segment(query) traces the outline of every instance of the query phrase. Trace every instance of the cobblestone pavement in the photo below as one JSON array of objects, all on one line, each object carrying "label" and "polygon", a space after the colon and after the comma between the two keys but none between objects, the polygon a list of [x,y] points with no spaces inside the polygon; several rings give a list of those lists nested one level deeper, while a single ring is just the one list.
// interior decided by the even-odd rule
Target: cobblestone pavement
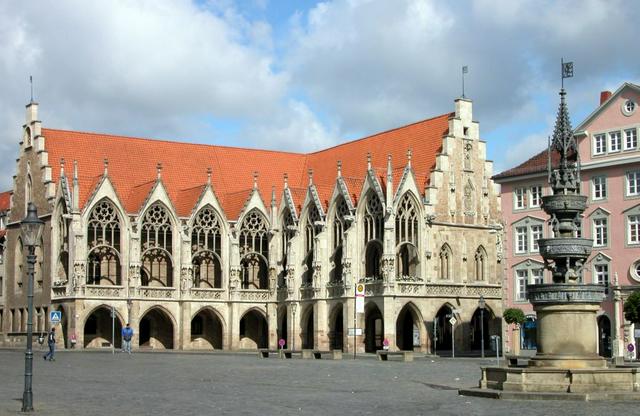
[{"label": "cobblestone pavement", "polygon": [[[410,363],[377,361],[371,357],[344,360],[258,359],[256,354],[135,353],[131,355],[100,352],[58,352],[55,362],[44,362],[40,350],[34,354],[34,379],[33,384],[35,413],[42,415],[382,415],[611,415],[638,415],[638,402],[504,401],[458,396],[457,388],[476,386],[480,374],[479,365],[491,365],[491,360],[471,359],[422,358]],[[0,349],[0,415],[19,415],[24,381],[24,352]]]}]

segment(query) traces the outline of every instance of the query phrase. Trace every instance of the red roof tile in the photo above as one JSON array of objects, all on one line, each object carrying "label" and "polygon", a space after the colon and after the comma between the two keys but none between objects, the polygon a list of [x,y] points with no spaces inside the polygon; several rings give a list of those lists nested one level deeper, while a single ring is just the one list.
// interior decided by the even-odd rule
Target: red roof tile
[{"label": "red roof tile", "polygon": [[[546,149],[542,151],[516,167],[512,168],[493,176],[492,179],[496,179],[498,180],[507,178],[539,173],[546,172],[548,165],[548,153]],[[558,151],[552,149],[551,156],[551,163],[553,167],[557,167],[560,162],[560,155]]]},{"label": "red roof tile", "polygon": [[[147,197],[157,174],[157,162],[162,163],[162,181],[180,216],[188,216],[207,181],[207,168],[212,168],[211,182],[228,219],[236,219],[248,198],[253,187],[253,171],[258,172],[258,185],[263,201],[270,202],[272,186],[278,197],[282,194],[283,174],[287,172],[295,203],[298,207],[303,203],[308,183],[307,169],[314,169],[313,180],[325,209],[333,189],[337,173],[336,162],[342,160],[342,172],[355,204],[361,191],[367,167],[367,152],[372,153],[372,166],[386,176],[387,154],[391,154],[394,170],[394,183],[396,187],[406,160],[406,150],[412,149],[412,165],[417,177],[428,178],[442,145],[442,139],[448,132],[448,123],[451,113],[440,116],[343,144],[307,155],[296,153],[197,144],[50,129],[43,129],[50,162],[53,166],[53,182],[59,182],[60,169],[55,167],[60,158],[78,161],[80,195],[79,202],[82,209],[104,173],[104,158],[108,159],[108,175],[128,212],[136,212]],[[293,188],[303,188],[303,193]]]},{"label": "red roof tile", "polygon": [[10,209],[10,191],[7,191],[0,193],[0,211],[5,211]]}]

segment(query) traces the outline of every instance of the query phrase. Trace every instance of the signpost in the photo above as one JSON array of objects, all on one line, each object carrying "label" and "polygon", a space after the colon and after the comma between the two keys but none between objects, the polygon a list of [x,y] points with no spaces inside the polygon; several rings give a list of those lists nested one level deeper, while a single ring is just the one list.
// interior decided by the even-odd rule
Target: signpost
[{"label": "signpost", "polygon": [[452,350],[452,358],[455,358],[455,340],[454,336],[455,330],[455,325],[457,322],[456,318],[452,315],[450,319],[449,318],[449,322],[451,325],[451,330]]},{"label": "signpost", "polygon": [[112,328],[112,354],[115,354],[115,308],[113,305],[111,308]]},{"label": "signpost", "polygon": [[[357,348],[356,343],[356,335],[358,335],[357,320],[357,313],[364,313],[365,295],[365,285],[362,283],[356,283],[354,288],[355,292],[354,318],[353,337],[353,358],[356,359]],[[360,332],[361,335],[361,329]]]}]

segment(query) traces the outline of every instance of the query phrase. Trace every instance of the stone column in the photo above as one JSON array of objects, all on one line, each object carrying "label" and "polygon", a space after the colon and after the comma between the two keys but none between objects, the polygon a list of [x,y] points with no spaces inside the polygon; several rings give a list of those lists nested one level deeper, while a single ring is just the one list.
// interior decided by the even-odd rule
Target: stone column
[{"label": "stone column", "polygon": [[315,321],[314,323],[315,333],[314,335],[316,348],[323,351],[329,351],[329,339],[328,335],[329,331],[328,327],[327,308],[327,304],[326,300],[318,300],[314,306],[314,317]]},{"label": "stone column", "polygon": [[396,328],[396,300],[393,298],[385,298],[384,301],[382,314],[383,314],[384,337],[383,342],[386,338],[389,342],[389,350],[394,351],[398,350],[397,342],[396,335],[397,337]]}]

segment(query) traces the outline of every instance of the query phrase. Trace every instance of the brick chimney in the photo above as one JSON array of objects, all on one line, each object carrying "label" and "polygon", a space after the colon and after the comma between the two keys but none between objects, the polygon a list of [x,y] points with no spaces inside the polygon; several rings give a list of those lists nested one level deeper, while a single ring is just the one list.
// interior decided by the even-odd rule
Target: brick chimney
[{"label": "brick chimney", "polygon": [[600,94],[600,105],[601,105],[612,96],[612,92],[610,91],[602,91]]}]

